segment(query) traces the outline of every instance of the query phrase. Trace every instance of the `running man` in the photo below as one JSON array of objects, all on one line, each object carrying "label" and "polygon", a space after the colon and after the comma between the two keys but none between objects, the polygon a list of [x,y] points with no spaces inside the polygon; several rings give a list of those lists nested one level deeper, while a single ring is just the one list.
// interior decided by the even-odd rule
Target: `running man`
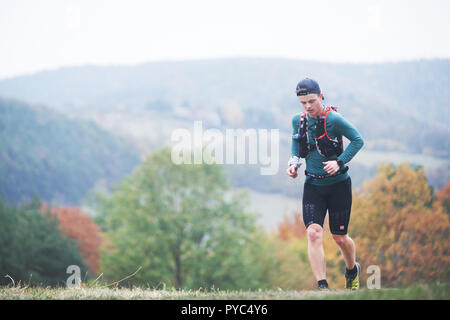
[{"label": "running man", "polygon": [[[346,264],[345,281],[345,288],[355,290],[359,289],[359,276],[362,268],[356,261],[355,243],[347,234],[352,202],[352,196],[351,179],[346,165],[362,147],[364,143],[362,138],[354,126],[337,113],[335,107],[326,107],[322,105],[323,95],[317,82],[311,79],[307,78],[298,83],[296,90],[297,95],[304,110],[301,114],[296,114],[292,120],[293,130],[291,152],[291,157],[288,163],[287,175],[296,179],[301,163],[301,158],[305,159],[306,164],[303,200],[303,220],[307,231],[309,260],[320,290],[329,290],[326,278],[326,261],[322,242],[323,238],[323,226],[325,217],[328,209],[330,229],[334,240],[342,252]],[[350,144],[343,150],[343,136],[350,140]]]}]

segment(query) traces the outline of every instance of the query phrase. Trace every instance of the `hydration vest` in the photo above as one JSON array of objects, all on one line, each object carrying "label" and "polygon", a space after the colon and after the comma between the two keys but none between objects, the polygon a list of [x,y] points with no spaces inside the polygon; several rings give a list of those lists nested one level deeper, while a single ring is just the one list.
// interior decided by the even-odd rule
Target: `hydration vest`
[{"label": "hydration vest", "polygon": [[343,144],[342,135],[339,140],[338,138],[332,139],[328,136],[326,126],[326,121],[328,114],[332,111],[336,111],[338,107],[327,106],[322,112],[317,122],[315,133],[316,137],[314,143],[309,142],[309,137],[307,133],[309,129],[307,122],[307,117],[306,112],[303,112],[300,117],[300,121],[299,132],[291,137],[300,143],[300,157],[305,158],[310,152],[314,150],[314,146],[321,155],[327,158],[336,159],[339,155],[343,153]]}]

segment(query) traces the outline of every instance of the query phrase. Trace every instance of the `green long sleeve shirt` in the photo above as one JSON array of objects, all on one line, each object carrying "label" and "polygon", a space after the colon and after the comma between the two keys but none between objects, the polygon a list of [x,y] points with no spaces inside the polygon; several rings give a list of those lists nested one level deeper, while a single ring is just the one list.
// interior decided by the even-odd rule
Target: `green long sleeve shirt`
[{"label": "green long sleeve shirt", "polygon": [[[342,139],[343,136],[350,140],[350,143],[341,155],[336,160],[342,160],[344,164],[349,162],[363,146],[364,142],[361,136],[355,127],[340,114],[334,111],[331,111],[328,116],[326,122],[327,133],[331,139]],[[328,174],[323,168],[325,168],[323,162],[331,160],[323,156],[319,153],[314,145],[313,151],[309,153],[305,160],[306,164],[306,170],[314,174],[321,175]],[[306,175],[305,182],[315,185],[329,185],[343,181],[349,177],[348,172],[346,173],[320,179],[316,179]],[[314,142],[316,126],[318,119],[307,116],[307,122],[309,127],[308,134],[310,142]],[[300,157],[300,148],[298,140],[292,139],[291,150],[291,155],[294,156]],[[296,114],[292,119],[293,135],[299,133],[300,119],[300,114]]]}]

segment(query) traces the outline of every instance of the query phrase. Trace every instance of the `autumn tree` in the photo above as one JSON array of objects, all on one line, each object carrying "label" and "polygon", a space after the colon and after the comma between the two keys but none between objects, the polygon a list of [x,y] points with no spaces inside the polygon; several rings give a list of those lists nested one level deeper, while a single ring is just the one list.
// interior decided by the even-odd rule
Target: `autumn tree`
[{"label": "autumn tree", "polygon": [[84,274],[87,268],[78,251],[78,244],[73,240],[61,235],[57,219],[46,210],[40,211],[40,201],[36,199],[31,202],[15,206],[8,205],[0,199],[0,284],[22,285],[65,286],[66,281],[69,276],[66,272],[69,265],[78,265]]},{"label": "autumn tree", "polygon": [[[99,250],[102,242],[100,229],[88,215],[78,208],[71,208],[61,207],[59,208],[50,208],[50,213],[57,218],[61,231],[62,235],[66,236],[69,238],[73,239],[79,243],[79,252],[88,266],[91,274],[97,274],[100,266],[99,264],[100,254]],[[44,210],[48,209],[45,205],[40,209]]]},{"label": "autumn tree", "polygon": [[[407,164],[402,164],[396,168],[388,164],[380,166],[376,177],[365,184],[363,190],[355,190],[348,235],[355,239],[357,259],[363,266],[378,265],[381,269],[382,281],[385,286],[405,285],[418,281],[448,279],[450,267],[448,238],[450,230],[449,215],[450,183],[433,195],[432,188],[428,185],[422,167],[414,169]],[[329,228],[327,216],[324,222],[324,248],[327,264],[327,279],[331,286],[338,288],[343,286],[342,276],[345,269],[345,263],[342,254],[332,238]],[[277,231],[277,236],[288,244],[297,239],[306,239],[305,228],[300,212],[293,212],[291,216],[285,216]],[[364,271],[361,276],[363,286],[367,276]]]},{"label": "autumn tree", "polygon": [[437,207],[441,207],[445,211],[448,216],[450,216],[450,182],[448,182],[446,186],[436,192],[436,200],[433,204]]},{"label": "autumn tree", "polygon": [[365,183],[363,189],[354,196],[351,223],[351,229],[357,248],[357,254],[363,266],[378,265],[381,270],[382,285],[387,286],[405,285],[415,282],[431,280],[448,280],[450,267],[450,244],[448,240],[450,232],[449,217],[442,205],[433,204],[432,188],[428,184],[422,167],[412,168],[405,163],[395,167],[390,164],[384,164],[380,166],[374,179]]},{"label": "autumn tree", "polygon": [[284,215],[282,222],[278,226],[277,233],[279,238],[283,240],[288,240],[293,237],[299,238],[303,238],[306,234],[306,230],[301,212],[294,211],[289,215]]}]

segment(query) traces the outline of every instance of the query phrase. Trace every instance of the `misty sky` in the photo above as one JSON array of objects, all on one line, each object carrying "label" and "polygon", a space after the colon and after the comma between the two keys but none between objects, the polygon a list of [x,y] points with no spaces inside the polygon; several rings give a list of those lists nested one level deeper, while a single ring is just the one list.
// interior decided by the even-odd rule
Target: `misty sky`
[{"label": "misty sky", "polygon": [[450,42],[447,37],[450,30],[450,0],[409,1],[341,0],[250,1],[242,0],[192,0],[128,1],[0,0],[0,79],[65,66],[92,64],[102,65],[133,64],[161,60],[174,60],[245,56],[266,57],[279,57],[336,62],[378,62],[412,60],[424,58],[450,58]]}]

